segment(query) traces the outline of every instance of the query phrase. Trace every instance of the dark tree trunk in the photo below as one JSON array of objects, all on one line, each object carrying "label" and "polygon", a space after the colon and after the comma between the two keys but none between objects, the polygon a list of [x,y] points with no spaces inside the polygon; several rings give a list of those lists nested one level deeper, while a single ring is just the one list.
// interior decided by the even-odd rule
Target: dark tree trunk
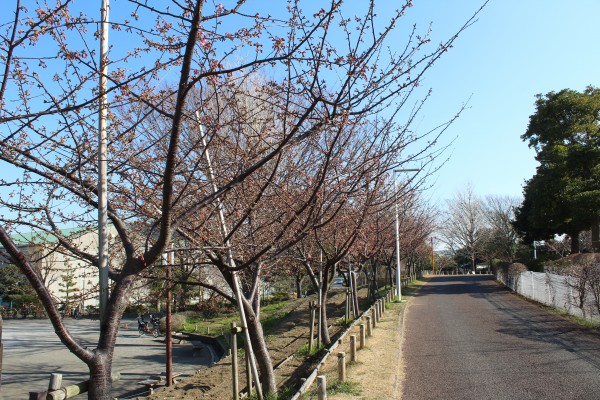
[{"label": "dark tree trunk", "polygon": [[302,284],[301,286],[302,277],[298,275],[297,274],[295,278],[296,290],[296,294],[297,298],[302,298]]},{"label": "dark tree trunk", "polygon": [[571,254],[575,254],[580,253],[579,232],[577,232],[570,235],[569,235],[571,239]]},{"label": "dark tree trunk", "polygon": [[598,216],[594,216],[591,228],[592,252],[593,251],[594,253],[599,252],[600,248],[600,217]]}]

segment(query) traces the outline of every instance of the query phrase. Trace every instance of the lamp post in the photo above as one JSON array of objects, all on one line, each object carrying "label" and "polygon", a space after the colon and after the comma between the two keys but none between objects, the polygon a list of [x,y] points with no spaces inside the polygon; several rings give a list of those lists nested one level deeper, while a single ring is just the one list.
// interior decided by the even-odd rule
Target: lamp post
[{"label": "lamp post", "polygon": [[399,226],[399,214],[397,194],[397,190],[396,173],[403,172],[419,172],[419,169],[394,169],[393,172],[395,204],[395,219],[396,241],[396,261],[397,265],[396,278],[396,294],[399,302],[401,300],[401,270],[400,249]]},{"label": "lamp post", "polygon": [[434,238],[432,235],[431,240],[431,247],[432,251],[431,255],[432,269],[432,274],[435,275],[435,259],[434,242]]}]

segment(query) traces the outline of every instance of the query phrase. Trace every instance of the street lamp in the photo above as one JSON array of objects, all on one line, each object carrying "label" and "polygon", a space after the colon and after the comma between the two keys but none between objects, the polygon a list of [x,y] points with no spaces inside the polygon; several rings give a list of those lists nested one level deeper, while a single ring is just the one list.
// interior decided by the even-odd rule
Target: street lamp
[{"label": "street lamp", "polygon": [[400,249],[399,226],[399,214],[397,196],[397,190],[396,173],[403,172],[419,172],[419,169],[394,169],[393,172],[395,204],[395,218],[396,240],[396,260],[397,264],[396,279],[396,294],[399,302],[401,300],[401,270]]}]

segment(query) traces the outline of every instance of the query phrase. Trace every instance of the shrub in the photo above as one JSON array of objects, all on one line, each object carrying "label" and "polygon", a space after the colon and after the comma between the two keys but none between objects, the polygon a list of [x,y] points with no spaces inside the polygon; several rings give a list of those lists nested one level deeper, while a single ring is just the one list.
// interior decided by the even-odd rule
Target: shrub
[{"label": "shrub", "polygon": [[[171,317],[171,327],[173,331],[179,331],[183,330],[186,322],[186,318],[185,315],[179,314],[173,314]],[[159,323],[161,332],[166,332],[166,317],[162,317],[164,318],[161,318]]]},{"label": "shrub", "polygon": [[224,312],[223,304],[211,298],[212,299],[207,299],[200,302],[196,304],[196,310],[201,313],[203,317],[208,319],[213,318]]},{"label": "shrub", "polygon": [[291,297],[289,293],[287,292],[278,291],[268,298],[263,302],[264,305],[282,302],[285,301],[290,300]]}]

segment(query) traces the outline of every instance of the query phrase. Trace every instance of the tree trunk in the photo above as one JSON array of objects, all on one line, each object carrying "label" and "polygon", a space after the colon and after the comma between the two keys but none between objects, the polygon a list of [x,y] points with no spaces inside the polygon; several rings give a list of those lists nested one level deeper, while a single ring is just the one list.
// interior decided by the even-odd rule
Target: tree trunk
[{"label": "tree trunk", "polygon": [[112,355],[108,356],[98,357],[98,359],[103,359],[96,364],[89,366],[90,376],[88,388],[88,399],[93,400],[111,400],[115,397],[112,396],[112,382],[111,378],[112,360]]},{"label": "tree trunk", "polygon": [[260,373],[261,385],[265,396],[276,394],[276,384],[272,361],[267,348],[262,327],[259,320],[257,319],[253,309],[249,307],[249,303],[244,302],[244,306],[246,313],[247,324],[253,351],[254,352],[258,368]]},{"label": "tree trunk", "polygon": [[593,220],[591,228],[592,251],[592,252],[597,253],[600,249],[600,217],[598,216],[594,216],[592,220]]},{"label": "tree trunk", "polygon": [[569,235],[571,238],[571,254],[575,254],[580,253],[579,240],[579,232],[577,232],[570,235]]},{"label": "tree trunk", "polygon": [[350,277],[352,282],[352,291],[353,289],[352,297],[352,302],[354,313],[355,318],[358,317],[358,316],[360,312],[358,300],[358,289],[357,284],[358,286],[356,271],[355,273],[354,271],[350,273]]},{"label": "tree trunk", "polygon": [[302,298],[302,288],[301,283],[302,277],[298,275],[296,275],[295,280],[296,288],[296,292],[297,298]]},{"label": "tree trunk", "polygon": [[327,292],[323,289],[321,304],[321,336],[323,344],[327,345],[331,343],[331,339],[329,333],[327,321],[327,312],[326,314],[327,306],[326,308],[327,300]]}]

